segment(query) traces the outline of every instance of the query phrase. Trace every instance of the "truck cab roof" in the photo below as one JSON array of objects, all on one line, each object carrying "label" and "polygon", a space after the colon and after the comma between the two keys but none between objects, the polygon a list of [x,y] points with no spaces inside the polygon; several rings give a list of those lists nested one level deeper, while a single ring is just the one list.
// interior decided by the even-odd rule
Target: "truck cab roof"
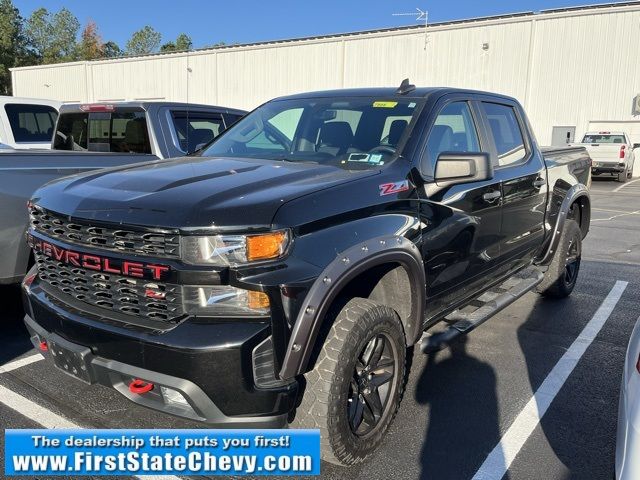
[{"label": "truck cab roof", "polygon": [[217,110],[223,112],[241,115],[247,114],[243,110],[224,107],[211,105],[177,102],[153,101],[115,101],[113,102],[77,103],[71,103],[63,104],[60,108],[60,113],[86,112],[93,111],[108,111],[120,109],[141,109],[145,111],[158,107],[166,107],[174,109],[200,109]]},{"label": "truck cab roof", "polygon": [[278,97],[276,100],[285,100],[307,98],[329,98],[334,97],[338,98],[357,97],[375,97],[388,98],[392,97],[405,98],[424,98],[436,94],[439,96],[450,94],[468,94],[488,96],[514,101],[513,97],[505,95],[482,91],[450,87],[418,87],[406,93],[398,93],[398,88],[378,87],[373,87],[369,88],[359,88],[339,89],[309,92]]}]

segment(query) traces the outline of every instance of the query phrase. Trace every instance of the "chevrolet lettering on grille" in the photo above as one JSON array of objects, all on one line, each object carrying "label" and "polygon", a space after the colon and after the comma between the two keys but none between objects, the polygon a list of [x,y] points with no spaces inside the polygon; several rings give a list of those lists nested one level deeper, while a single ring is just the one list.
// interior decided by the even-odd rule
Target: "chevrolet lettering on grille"
[{"label": "chevrolet lettering on grille", "polygon": [[137,278],[150,278],[154,280],[162,280],[168,277],[171,269],[167,266],[111,258],[69,250],[38,238],[29,233],[28,238],[28,245],[36,251],[57,261],[85,269]]}]

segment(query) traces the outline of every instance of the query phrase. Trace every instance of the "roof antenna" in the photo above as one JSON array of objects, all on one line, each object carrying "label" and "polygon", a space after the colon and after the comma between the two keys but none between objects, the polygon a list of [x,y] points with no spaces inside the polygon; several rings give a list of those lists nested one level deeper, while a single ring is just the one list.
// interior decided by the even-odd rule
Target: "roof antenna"
[{"label": "roof antenna", "polygon": [[408,78],[407,78],[402,81],[400,87],[396,90],[396,94],[400,95],[404,95],[409,93],[415,90],[416,89],[415,85],[411,84]]}]

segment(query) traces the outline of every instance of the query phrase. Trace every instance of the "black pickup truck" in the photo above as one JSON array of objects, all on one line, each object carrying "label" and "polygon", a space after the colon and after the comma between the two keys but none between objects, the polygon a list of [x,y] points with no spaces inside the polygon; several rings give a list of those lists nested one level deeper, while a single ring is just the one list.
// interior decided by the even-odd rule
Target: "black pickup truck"
[{"label": "black pickup truck", "polygon": [[552,297],[568,297],[578,280],[582,241],[590,226],[590,158],[583,148],[540,151],[519,102],[506,96],[447,88],[416,88],[404,81],[400,88],[342,90],[289,96],[265,103],[223,134],[199,156],[81,174],[38,189],[30,204],[31,226],[28,235],[37,263],[23,283],[27,325],[35,345],[57,366],[82,381],[110,386],[140,405],[222,427],[274,428],[289,425],[321,429],[323,459],[340,464],[357,464],[378,447],[399,407],[407,368],[406,358],[416,344],[425,352],[441,349],[529,291]]}]

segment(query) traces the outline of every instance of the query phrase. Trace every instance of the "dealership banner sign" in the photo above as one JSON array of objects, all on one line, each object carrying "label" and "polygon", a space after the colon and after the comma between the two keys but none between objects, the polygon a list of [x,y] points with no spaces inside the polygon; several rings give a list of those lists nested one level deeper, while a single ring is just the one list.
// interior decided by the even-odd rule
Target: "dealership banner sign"
[{"label": "dealership banner sign", "polygon": [[9,430],[5,430],[5,475],[43,476],[50,475],[80,476],[85,475],[309,475],[320,475],[320,435],[319,430]]}]

